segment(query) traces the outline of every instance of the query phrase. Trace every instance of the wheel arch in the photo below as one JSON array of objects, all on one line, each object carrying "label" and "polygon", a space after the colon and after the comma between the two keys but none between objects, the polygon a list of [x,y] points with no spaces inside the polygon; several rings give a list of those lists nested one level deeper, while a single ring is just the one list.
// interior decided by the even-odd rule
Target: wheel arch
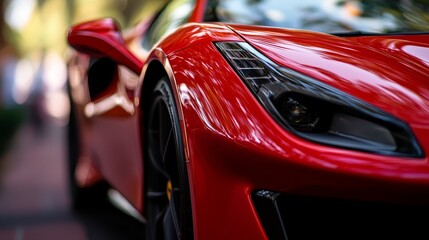
[{"label": "wheel arch", "polygon": [[180,123],[180,128],[182,135],[182,139],[184,144],[186,161],[189,161],[189,154],[186,136],[186,129],[184,126],[184,115],[181,102],[179,100],[179,95],[176,80],[174,76],[173,70],[168,60],[167,55],[164,51],[159,48],[155,48],[152,52],[149,57],[147,63],[144,67],[140,79],[139,98],[141,110],[143,111],[143,121],[144,119],[144,114],[148,107],[151,101],[150,96],[151,91],[154,89],[158,81],[164,77],[168,77],[171,86],[173,91],[179,119]]},{"label": "wheel arch", "polygon": [[[149,153],[147,145],[146,146],[149,135],[148,131],[144,131],[149,128],[150,123],[150,114],[152,102],[153,92],[157,87],[159,82],[166,81],[170,85],[172,100],[174,101],[179,122],[179,131],[181,139],[180,140],[184,153],[184,159],[185,163],[184,167],[187,185],[189,186],[188,194],[191,194],[190,199],[190,207],[192,207],[193,209],[192,186],[190,179],[191,172],[190,171],[187,163],[189,159],[188,141],[186,137],[182,106],[175,77],[174,78],[173,70],[167,58],[167,54],[158,48],[153,50],[146,64],[143,69],[140,79],[140,86],[138,90],[141,113],[141,136],[143,156],[143,167],[142,171],[143,179],[143,186],[142,197],[143,203],[142,208],[143,214],[146,218],[145,208],[146,202],[147,200],[145,194],[147,185],[147,181],[145,171],[145,164],[144,162],[149,160]],[[193,218],[191,211],[191,223]]]},{"label": "wheel arch", "polygon": [[[154,89],[159,81],[164,78],[167,77],[170,83],[170,87],[172,88],[177,109],[180,125],[180,131],[182,136],[182,140],[185,153],[185,161],[189,162],[189,147],[186,133],[186,129],[184,126],[184,119],[182,105],[179,99],[178,91],[175,76],[174,78],[173,70],[170,65],[166,54],[161,49],[157,48],[152,51],[152,52],[144,68],[140,77],[140,87],[138,88],[140,107],[142,114],[141,118],[142,124],[141,136],[142,142],[143,158],[145,158],[146,151],[144,148],[144,141],[146,132],[144,130],[147,123],[146,117],[149,110],[152,99],[151,98],[151,93]],[[187,174],[191,174],[189,170]]]}]

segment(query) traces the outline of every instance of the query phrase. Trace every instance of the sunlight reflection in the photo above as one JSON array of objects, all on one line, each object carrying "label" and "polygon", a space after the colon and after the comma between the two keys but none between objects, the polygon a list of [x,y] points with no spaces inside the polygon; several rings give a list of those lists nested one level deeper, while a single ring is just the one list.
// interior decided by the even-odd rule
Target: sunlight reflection
[{"label": "sunlight reflection", "polygon": [[45,97],[44,106],[48,114],[61,124],[64,124],[69,112],[69,104],[67,95],[65,91],[66,77],[66,68],[65,64],[60,56],[55,52],[51,52],[46,55],[44,60],[43,69],[44,76],[43,81],[45,89]]},{"label": "sunlight reflection", "polygon": [[5,19],[8,24],[13,28],[17,30],[22,30],[22,29],[27,23],[29,21],[32,14],[34,10],[36,5],[36,1],[34,0],[11,0],[11,1],[7,8],[6,7],[5,15]]},{"label": "sunlight reflection", "polygon": [[13,90],[13,97],[15,101],[19,104],[23,104],[28,98],[30,91],[34,81],[34,72],[35,72],[31,62],[27,59],[21,59],[17,64],[15,71],[15,82]]}]

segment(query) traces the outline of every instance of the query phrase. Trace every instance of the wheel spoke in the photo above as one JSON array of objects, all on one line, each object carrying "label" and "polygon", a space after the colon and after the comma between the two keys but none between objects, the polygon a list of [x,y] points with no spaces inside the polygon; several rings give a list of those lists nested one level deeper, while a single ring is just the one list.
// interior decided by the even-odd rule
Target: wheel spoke
[{"label": "wheel spoke", "polygon": [[150,141],[148,142],[149,146],[149,158],[153,165],[155,170],[162,174],[164,177],[169,178],[169,174],[166,170],[165,161],[169,152],[169,148],[171,144],[171,140],[173,133],[173,129],[171,125],[171,121],[169,116],[168,111],[162,101],[158,101],[153,111],[154,117],[151,122],[149,130]]},{"label": "wheel spoke", "polygon": [[160,172],[169,179],[169,174],[167,170],[168,168],[165,163],[169,158],[173,159],[175,156],[175,146],[174,139],[173,128],[171,124],[171,120],[169,115],[168,110],[163,102],[160,100],[157,106],[158,116],[158,139],[153,142],[158,142],[160,151],[159,154],[161,155],[153,160],[155,160]]},{"label": "wheel spoke", "polygon": [[159,101],[158,107],[159,115],[159,144],[160,151],[162,155],[161,157],[164,158],[164,155],[168,146],[168,140],[170,136],[173,129],[171,125],[171,120],[168,111],[162,101]]},{"label": "wheel spoke", "polygon": [[164,116],[163,118],[163,113],[162,108],[163,110],[162,101],[159,101],[157,105],[158,117],[158,129],[157,129],[159,134],[158,137],[158,146],[162,157],[162,153],[164,152],[162,139],[163,137],[163,129],[162,124],[163,126],[163,122]]},{"label": "wheel spoke", "polygon": [[163,230],[165,239],[180,239],[180,235],[179,235],[176,227],[174,222],[174,218],[172,214],[171,209],[172,208],[168,207],[165,213],[163,220]]},{"label": "wheel spoke", "polygon": [[158,160],[156,160],[160,158],[155,156],[159,156],[162,154],[157,154],[152,151],[148,151],[149,153],[149,160],[152,164],[154,170],[155,170],[163,176],[163,178],[169,178],[169,176],[167,172],[165,170],[165,166]]},{"label": "wheel spoke", "polygon": [[154,91],[154,97],[153,104],[150,110],[148,130],[148,138],[146,142],[148,149],[147,153],[148,160],[145,164],[146,196],[146,210],[148,222],[152,222],[148,227],[148,239],[176,239],[192,237],[192,223],[188,193],[186,186],[187,182],[187,176],[183,174],[183,166],[178,164],[184,164],[180,135],[180,129],[174,107],[174,103],[171,102],[170,95],[164,92],[166,85],[161,84],[158,90]]},{"label": "wheel spoke", "polygon": [[167,198],[167,193],[164,191],[160,192],[154,191],[148,191],[147,194],[148,199],[150,200],[159,201]]},{"label": "wheel spoke", "polygon": [[[164,167],[165,169],[166,167],[165,165],[167,157],[171,155],[172,154],[174,158],[175,156],[175,148],[174,137],[172,137],[173,133],[173,129],[172,127],[166,141],[163,154],[162,155],[162,160],[161,160]],[[173,147],[174,147],[174,149],[170,149]],[[173,150],[174,152],[171,151]]]},{"label": "wheel spoke", "polygon": [[173,222],[177,233],[179,236],[180,230],[179,217],[180,212],[177,211],[180,209],[180,197],[179,199],[180,189],[178,188],[173,188],[171,195],[169,204]]},{"label": "wheel spoke", "polygon": [[159,211],[155,218],[155,222],[154,226],[152,226],[155,230],[156,228],[156,233],[154,237],[154,239],[162,239],[162,236],[165,235],[164,230],[165,232],[164,225],[164,221],[167,209],[164,209]]}]

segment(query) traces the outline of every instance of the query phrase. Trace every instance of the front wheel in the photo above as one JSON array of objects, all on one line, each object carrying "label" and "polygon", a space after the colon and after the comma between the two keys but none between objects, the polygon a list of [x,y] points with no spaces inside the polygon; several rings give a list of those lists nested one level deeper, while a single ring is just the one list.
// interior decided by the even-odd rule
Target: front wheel
[{"label": "front wheel", "polygon": [[146,116],[146,137],[145,142],[146,146],[145,169],[145,216],[147,220],[147,224],[146,231],[148,240],[161,239],[193,239],[192,212],[191,207],[189,186],[184,153],[184,149],[177,110],[170,84],[167,78],[163,78],[156,86],[152,93],[152,100]]}]

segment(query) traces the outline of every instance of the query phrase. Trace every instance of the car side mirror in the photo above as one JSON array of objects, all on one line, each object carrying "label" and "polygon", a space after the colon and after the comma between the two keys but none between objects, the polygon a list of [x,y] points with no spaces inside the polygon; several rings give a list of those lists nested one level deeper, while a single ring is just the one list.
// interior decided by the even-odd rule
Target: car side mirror
[{"label": "car side mirror", "polygon": [[94,57],[108,57],[117,62],[127,67],[137,74],[140,74],[143,67],[143,62],[138,58],[128,49],[122,36],[119,25],[113,18],[106,18],[83,23],[75,25],[68,29],[67,38],[69,45],[78,51]]}]

